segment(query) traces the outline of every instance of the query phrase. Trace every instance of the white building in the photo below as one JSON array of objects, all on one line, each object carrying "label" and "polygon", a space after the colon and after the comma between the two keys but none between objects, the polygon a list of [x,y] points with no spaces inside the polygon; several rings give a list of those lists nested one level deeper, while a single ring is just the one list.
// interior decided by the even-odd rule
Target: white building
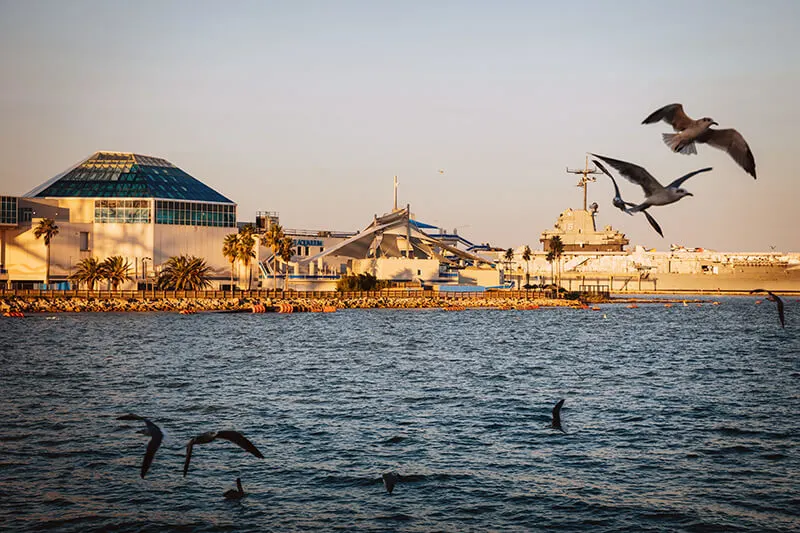
[{"label": "white building", "polygon": [[50,277],[51,285],[65,287],[70,274],[81,259],[94,256],[101,261],[110,256],[122,256],[130,262],[134,280],[120,289],[132,289],[142,285],[146,279],[152,281],[161,264],[171,257],[184,254],[204,258],[212,271],[212,283],[215,288],[229,281],[230,265],[221,253],[225,235],[236,232],[236,204],[164,159],[137,154],[116,152],[98,152],[21,197],[2,197],[0,204],[0,285],[12,288],[36,288],[44,282],[46,267],[46,248],[42,239],[36,239],[33,230],[42,218],[54,219],[59,231],[51,242]]}]

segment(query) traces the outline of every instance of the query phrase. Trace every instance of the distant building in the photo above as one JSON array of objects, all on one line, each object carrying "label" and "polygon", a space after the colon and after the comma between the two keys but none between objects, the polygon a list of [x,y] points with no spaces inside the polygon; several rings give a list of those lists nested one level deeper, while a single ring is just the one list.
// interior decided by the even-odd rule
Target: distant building
[{"label": "distant building", "polygon": [[230,278],[230,265],[221,253],[224,235],[237,232],[235,203],[166,160],[146,155],[118,152],[98,152],[21,197],[0,196],[0,283],[12,288],[33,288],[43,283],[45,275],[45,244],[34,237],[33,230],[42,218],[53,218],[60,231],[51,244],[51,285],[65,286],[68,277],[80,259],[93,256],[101,260],[118,255],[129,260],[134,281],[121,288],[134,288],[154,279],[155,273],[169,257],[184,254],[204,258],[212,270],[216,286]]},{"label": "distant building", "polygon": [[[408,206],[372,219],[363,230],[313,255],[297,258],[297,273],[295,287],[322,290],[326,288],[318,277],[323,265],[338,264],[341,272],[350,272],[355,274],[368,273],[382,280],[423,285],[450,285],[461,284],[493,286],[502,282],[501,275],[486,258],[460,249],[426,233],[423,229],[431,227],[413,219]],[[336,284],[328,281],[328,289]]]}]

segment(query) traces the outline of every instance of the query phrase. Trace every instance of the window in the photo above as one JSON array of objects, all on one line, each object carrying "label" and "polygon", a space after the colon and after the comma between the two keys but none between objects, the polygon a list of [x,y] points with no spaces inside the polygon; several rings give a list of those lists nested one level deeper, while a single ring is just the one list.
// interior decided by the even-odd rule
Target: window
[{"label": "window", "polygon": [[87,232],[80,232],[80,251],[88,251],[90,250],[89,245],[89,233]]},{"label": "window", "polygon": [[95,200],[95,216],[94,218],[96,223],[151,223],[151,212],[149,200]]},{"label": "window", "polygon": [[224,227],[236,227],[235,216],[235,205],[180,201],[156,200],[156,212],[155,223],[161,224]]},{"label": "window", "polygon": [[0,199],[0,224],[11,224],[16,225],[18,216],[17,207],[17,198],[15,197],[2,196]]}]

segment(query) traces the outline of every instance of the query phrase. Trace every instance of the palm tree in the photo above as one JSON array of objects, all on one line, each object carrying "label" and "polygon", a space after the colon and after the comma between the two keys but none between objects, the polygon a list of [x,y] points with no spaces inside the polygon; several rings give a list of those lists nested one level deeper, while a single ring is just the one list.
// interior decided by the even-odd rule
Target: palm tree
[{"label": "palm tree", "polygon": [[224,237],[222,252],[224,257],[228,260],[231,265],[231,287],[232,293],[235,289],[234,282],[234,266],[238,258],[239,236],[236,234],[229,234]]},{"label": "palm tree", "polygon": [[529,266],[529,262],[533,253],[530,248],[527,244],[524,248],[521,258],[525,261],[526,267],[526,282],[525,284],[526,288],[530,286]]},{"label": "palm tree", "polygon": [[549,251],[546,257],[546,262],[550,263],[551,269],[551,282],[554,286],[555,285],[555,281],[554,277],[553,268],[555,259],[555,255],[553,251]]},{"label": "palm tree", "polygon": [[506,270],[510,272],[510,268],[511,263],[513,260],[514,256],[514,252],[512,248],[508,248],[505,252],[503,257],[506,265]]},{"label": "palm tree", "polygon": [[284,236],[281,241],[280,248],[278,252],[279,257],[286,263],[286,275],[284,285],[284,289],[285,291],[288,287],[289,266],[288,263],[294,254],[294,240],[288,236]]},{"label": "palm tree", "polygon": [[256,242],[253,234],[247,231],[244,231],[238,235],[237,258],[245,267],[249,273],[248,284],[248,290],[251,290],[252,280],[252,270],[250,267],[252,260],[256,257],[255,246]]},{"label": "palm tree", "polygon": [[54,220],[49,218],[43,218],[34,229],[34,235],[36,239],[43,237],[46,248],[46,264],[45,285],[49,286],[50,272],[51,241],[59,233],[59,229]]},{"label": "palm tree", "polygon": [[104,278],[110,282],[113,290],[118,290],[120,284],[134,279],[130,275],[130,270],[131,266],[129,261],[121,256],[112,256],[104,260],[100,265],[100,269]]},{"label": "palm tree", "polygon": [[556,235],[551,239],[550,244],[550,248],[554,255],[555,262],[556,260],[558,280],[557,287],[560,287],[561,281],[561,258],[563,254],[564,250],[564,245],[560,237]]},{"label": "palm tree", "polygon": [[75,282],[78,287],[79,287],[81,283],[85,283],[88,290],[94,290],[95,285],[98,281],[102,280],[104,276],[102,271],[101,264],[96,257],[87,257],[78,262],[76,271],[69,276],[68,279]]},{"label": "palm tree", "polygon": [[273,253],[273,289],[277,291],[276,262],[280,252],[281,242],[285,236],[283,229],[280,224],[271,224],[264,235],[262,237],[262,244],[266,247],[271,249]]},{"label": "palm tree", "polygon": [[182,255],[170,257],[164,265],[158,277],[157,285],[159,289],[188,290],[199,290],[207,287],[211,285],[209,278],[210,269],[207,265],[204,259],[193,256]]}]

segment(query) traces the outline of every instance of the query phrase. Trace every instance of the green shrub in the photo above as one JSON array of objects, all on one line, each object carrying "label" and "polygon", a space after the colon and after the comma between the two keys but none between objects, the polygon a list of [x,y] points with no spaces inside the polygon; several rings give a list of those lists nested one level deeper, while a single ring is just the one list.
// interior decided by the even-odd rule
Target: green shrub
[{"label": "green shrub", "polygon": [[380,281],[373,275],[366,273],[361,274],[343,275],[337,282],[336,290],[340,292],[365,291],[370,291],[379,290],[387,286],[387,281]]}]

